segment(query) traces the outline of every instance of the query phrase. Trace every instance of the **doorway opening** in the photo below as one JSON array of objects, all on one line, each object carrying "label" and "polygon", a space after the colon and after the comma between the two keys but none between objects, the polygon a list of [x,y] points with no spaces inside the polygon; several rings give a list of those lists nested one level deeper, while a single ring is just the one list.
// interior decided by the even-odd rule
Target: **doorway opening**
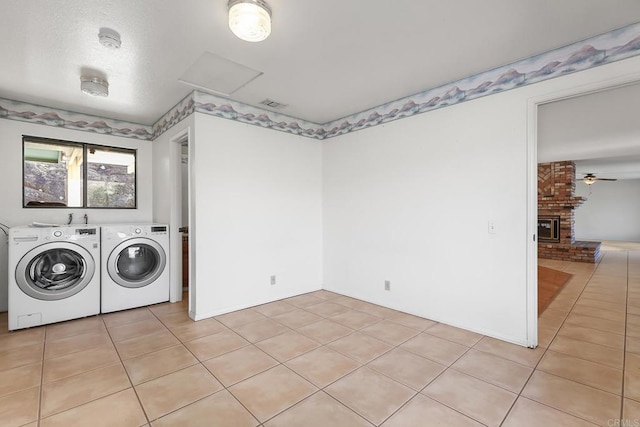
[{"label": "doorway opening", "polygon": [[637,72],[636,73],[602,81],[591,84],[553,93],[530,99],[528,103],[527,138],[528,175],[527,220],[528,243],[527,248],[527,345],[532,348],[537,346],[538,342],[538,254],[538,228],[539,224],[538,217],[538,107],[550,103],[555,102],[638,83],[640,76]]},{"label": "doorway opening", "polygon": [[188,153],[188,138],[181,142],[181,224],[182,224],[178,231],[182,234],[182,254],[181,258],[182,262],[182,274],[183,298],[188,291],[189,283],[189,226],[189,214],[188,169],[189,160]]},{"label": "doorway opening", "polygon": [[171,202],[170,211],[171,247],[171,302],[188,300],[189,316],[194,319],[196,286],[193,270],[195,255],[194,251],[195,245],[195,239],[191,225],[193,221],[193,187],[191,183],[192,169],[191,158],[190,129],[187,128],[172,138],[169,145]]}]

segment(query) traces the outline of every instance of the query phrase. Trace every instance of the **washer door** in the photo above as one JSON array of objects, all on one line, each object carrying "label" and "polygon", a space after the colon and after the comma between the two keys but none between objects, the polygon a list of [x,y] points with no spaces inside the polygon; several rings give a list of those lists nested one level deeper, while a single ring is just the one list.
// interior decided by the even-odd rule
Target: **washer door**
[{"label": "washer door", "polygon": [[107,267],[108,273],[112,280],[121,286],[129,288],[140,288],[153,283],[163,272],[166,266],[166,254],[160,244],[153,240],[145,238],[133,238],[125,241],[116,246],[109,256],[107,263]]},{"label": "washer door", "polygon": [[44,244],[33,249],[23,256],[16,266],[15,276],[18,287],[26,294],[36,299],[48,301],[65,299],[78,293],[89,284],[95,272],[95,262],[91,254],[83,247],[73,243],[62,242]]}]

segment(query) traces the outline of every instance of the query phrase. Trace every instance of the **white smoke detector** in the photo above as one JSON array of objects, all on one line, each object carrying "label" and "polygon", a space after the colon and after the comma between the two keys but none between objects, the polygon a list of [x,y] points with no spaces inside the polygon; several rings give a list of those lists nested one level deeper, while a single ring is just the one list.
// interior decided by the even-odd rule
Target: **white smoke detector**
[{"label": "white smoke detector", "polygon": [[99,42],[104,46],[111,49],[119,49],[121,46],[121,39],[119,33],[111,29],[107,28],[101,28],[98,35]]}]

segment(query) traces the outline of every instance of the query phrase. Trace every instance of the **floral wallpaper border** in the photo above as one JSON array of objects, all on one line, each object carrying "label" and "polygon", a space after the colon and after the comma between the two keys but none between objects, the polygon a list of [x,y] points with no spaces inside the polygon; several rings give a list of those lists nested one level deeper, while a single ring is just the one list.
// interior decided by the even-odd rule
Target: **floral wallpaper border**
[{"label": "floral wallpaper border", "polygon": [[152,127],[13,101],[0,98],[0,118],[4,118],[86,131],[147,140],[153,140],[192,113],[197,112],[315,139],[322,140],[478,98],[524,86],[621,60],[640,54],[640,22],[544,53],[409,96],[324,124],[318,124],[198,91],[192,92],[164,115]]},{"label": "floral wallpaper border", "polygon": [[153,126],[153,139],[154,139],[161,135],[169,129],[194,112],[195,108],[194,92],[192,92],[175,106],[161,117]]},{"label": "floral wallpaper border", "polygon": [[289,116],[240,103],[206,93],[195,91],[195,111],[202,113],[233,120],[275,130],[318,139],[324,139],[324,129],[322,125],[317,124]]},{"label": "floral wallpaper border", "polygon": [[130,122],[108,119],[96,116],[47,107],[0,98],[0,118],[27,122],[77,130],[145,140],[151,140],[153,136],[153,127]]},{"label": "floral wallpaper border", "polygon": [[487,71],[379,106],[323,125],[324,131],[323,137],[328,138],[369,127],[497,93],[532,84],[628,58],[640,54],[640,22],[598,36]]}]

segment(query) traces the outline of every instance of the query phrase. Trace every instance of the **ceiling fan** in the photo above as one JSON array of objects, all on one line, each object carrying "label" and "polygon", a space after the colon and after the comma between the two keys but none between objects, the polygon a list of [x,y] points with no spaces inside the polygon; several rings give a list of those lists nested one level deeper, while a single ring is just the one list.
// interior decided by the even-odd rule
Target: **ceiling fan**
[{"label": "ceiling fan", "polygon": [[588,185],[590,186],[591,185],[597,181],[617,181],[617,179],[605,178],[600,178],[596,177],[596,175],[592,173],[588,173],[584,174],[583,182]]}]

